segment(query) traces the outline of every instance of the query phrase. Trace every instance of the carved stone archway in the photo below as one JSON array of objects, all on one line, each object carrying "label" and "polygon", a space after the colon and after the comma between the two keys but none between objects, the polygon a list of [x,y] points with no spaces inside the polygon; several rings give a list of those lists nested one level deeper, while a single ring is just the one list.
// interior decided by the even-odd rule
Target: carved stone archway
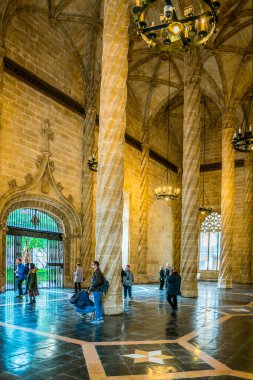
[{"label": "carved stone archway", "polygon": [[75,267],[76,261],[80,253],[80,246],[81,228],[79,216],[72,207],[66,205],[46,196],[41,195],[15,194],[17,195],[12,197],[1,211],[0,216],[0,292],[5,290],[5,284],[6,276],[5,272],[6,268],[6,244],[7,220],[10,213],[15,210],[21,208],[36,208],[48,212],[56,217],[61,221],[64,231],[63,237],[64,245],[64,286],[68,287],[72,286],[72,281],[71,274]]}]

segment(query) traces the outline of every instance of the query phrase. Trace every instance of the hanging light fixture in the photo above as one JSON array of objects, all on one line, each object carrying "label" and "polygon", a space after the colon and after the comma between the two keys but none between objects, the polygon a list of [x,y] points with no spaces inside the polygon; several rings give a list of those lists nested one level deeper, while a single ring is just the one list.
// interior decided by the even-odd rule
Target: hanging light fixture
[{"label": "hanging light fixture", "polygon": [[40,222],[40,220],[37,216],[37,210],[35,210],[35,212],[31,220],[31,222],[35,227],[36,228]]},{"label": "hanging light fixture", "polygon": [[241,125],[237,132],[234,135],[232,142],[234,149],[238,151],[247,153],[248,152],[252,152],[253,150],[253,142],[252,129],[252,125],[250,121],[251,119],[251,107],[253,96],[253,90],[252,88],[252,93],[250,97],[249,96],[249,101],[244,114],[243,120]]},{"label": "hanging light fixture", "polygon": [[88,163],[88,168],[92,171],[97,172],[98,162],[96,158],[96,156],[94,153],[93,155],[89,157],[88,161],[87,165]]},{"label": "hanging light fixture", "polygon": [[[202,189],[200,197],[201,201],[201,206],[200,204],[199,210],[201,213],[202,214],[207,214],[212,212],[212,208],[210,206],[207,196],[205,192],[205,173],[203,169],[202,176]],[[203,115],[204,119],[203,130],[204,134],[203,139],[203,164],[205,167],[205,142],[206,138],[205,133],[206,133],[205,116],[205,109],[206,111],[205,102],[205,98],[203,101]],[[206,204],[205,202],[206,199]]]},{"label": "hanging light fixture", "polygon": [[156,25],[154,21],[149,27],[144,19],[147,9],[158,0],[136,0],[136,5],[132,10],[137,29],[137,34],[141,36],[146,43],[151,47],[158,46],[160,50],[166,50],[182,48],[186,50],[193,46],[199,46],[206,43],[215,31],[217,27],[219,13],[220,3],[219,1],[211,0],[202,0],[205,5],[207,10],[199,14],[195,14],[192,5],[185,8],[184,15],[180,20],[178,17],[175,8],[170,0],[164,0],[164,6],[163,13],[158,15],[159,21]]},{"label": "hanging light fixture", "polygon": [[[159,187],[155,189],[155,193],[156,199],[160,200],[161,199],[165,199],[167,202],[170,198],[174,200],[178,199],[179,193],[179,188],[174,187],[174,184],[172,176],[170,171],[169,170],[168,166],[167,165],[166,174],[166,185],[164,186]],[[168,102],[168,106],[167,127],[168,125],[167,132],[167,163],[169,159],[169,138],[170,128],[169,130],[170,125],[169,112],[170,91],[170,57],[169,60],[169,81]],[[170,181],[172,185],[169,185],[169,174],[170,176]]]}]

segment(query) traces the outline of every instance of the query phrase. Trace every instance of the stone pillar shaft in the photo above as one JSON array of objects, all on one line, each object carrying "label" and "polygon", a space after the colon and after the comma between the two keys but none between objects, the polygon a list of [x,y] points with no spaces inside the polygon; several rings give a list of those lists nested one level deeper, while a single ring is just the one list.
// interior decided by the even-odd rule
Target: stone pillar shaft
[{"label": "stone pillar shaft", "polygon": [[83,147],[82,170],[82,195],[81,210],[82,226],[81,249],[81,261],[84,271],[85,276],[88,280],[90,273],[91,262],[94,257],[94,252],[92,252],[92,233],[93,211],[93,172],[90,171],[87,164],[88,160],[94,153],[95,129],[96,109],[93,107],[88,107],[86,111],[86,116],[84,121],[83,132]]},{"label": "stone pillar shaft", "polygon": [[243,223],[244,245],[243,255],[241,261],[241,283],[251,283],[253,279],[252,278],[252,248],[253,220],[253,159],[250,157],[246,157],[244,161],[244,200]]},{"label": "stone pillar shaft", "polygon": [[221,252],[219,274],[218,283],[218,287],[223,288],[232,288],[232,262],[233,240],[233,217],[234,195],[234,150],[231,143],[234,132],[234,119],[232,113],[230,112],[223,116],[222,145],[222,176],[221,199]]},{"label": "stone pillar shaft", "polygon": [[[174,219],[174,223],[173,244],[173,263],[172,263],[178,270],[180,269],[181,253],[181,238],[182,208],[182,198],[180,193],[178,200],[175,201],[175,207],[173,215]],[[182,182],[182,171],[180,170],[178,174],[177,181],[177,186],[180,190],[181,192]]]},{"label": "stone pillar shaft", "polygon": [[139,231],[138,258],[138,273],[137,278],[139,283],[147,283],[147,261],[148,247],[147,242],[148,220],[148,187],[149,165],[149,152],[150,148],[148,143],[142,143],[141,164],[141,171],[140,194],[140,208]]},{"label": "stone pillar shaft", "polygon": [[100,263],[102,269],[110,282],[110,287],[104,302],[104,309],[106,314],[118,314],[123,311],[121,285],[122,247],[122,225],[123,203],[124,161],[124,139],[126,124],[126,112],[128,64],[127,57],[128,51],[129,1],[105,0],[104,11],[103,49],[102,60],[102,72],[100,104],[100,125],[98,145],[98,186],[96,210],[96,258]]},{"label": "stone pillar shaft", "polygon": [[181,257],[182,295],[186,297],[195,297],[198,295],[197,279],[199,243],[198,245],[199,235],[198,227],[199,215],[199,180],[200,158],[200,77],[199,73],[200,67],[200,53],[198,49],[193,49],[185,55],[184,100],[183,146],[183,165],[182,188],[182,218]]},{"label": "stone pillar shaft", "polygon": [[[5,260],[3,260],[3,255],[5,255],[5,251],[4,253],[2,248],[3,246],[2,241],[5,236],[6,232],[3,231],[3,226],[0,220],[0,292],[1,292],[5,290],[5,268],[3,268],[3,264],[5,263]],[[3,65],[4,50],[1,46],[0,48],[0,127],[1,129],[2,121],[2,104],[3,100],[2,98],[3,84],[4,64]],[[0,196],[2,195],[1,193]]]}]

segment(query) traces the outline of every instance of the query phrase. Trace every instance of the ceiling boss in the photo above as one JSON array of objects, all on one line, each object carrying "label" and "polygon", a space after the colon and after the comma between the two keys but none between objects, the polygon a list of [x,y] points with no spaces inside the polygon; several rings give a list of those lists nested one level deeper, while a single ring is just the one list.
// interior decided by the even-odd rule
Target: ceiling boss
[{"label": "ceiling boss", "polygon": [[[176,1],[164,0],[161,8],[161,0],[136,0],[136,5],[132,10],[137,28],[137,32],[150,47],[158,46],[160,50],[178,50],[179,48],[187,51],[193,46],[199,46],[206,43],[215,31],[217,27],[220,5],[220,1],[210,0],[200,0],[202,12],[198,14],[195,14],[193,6],[188,6],[184,9],[183,14],[172,4]],[[158,7],[151,7],[156,3],[158,3]]]}]

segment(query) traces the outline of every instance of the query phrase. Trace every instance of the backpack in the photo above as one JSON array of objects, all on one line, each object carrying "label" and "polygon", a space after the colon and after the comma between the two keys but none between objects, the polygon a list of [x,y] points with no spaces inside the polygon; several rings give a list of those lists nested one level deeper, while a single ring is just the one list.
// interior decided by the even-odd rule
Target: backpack
[{"label": "backpack", "polygon": [[101,291],[105,294],[106,294],[109,288],[109,283],[107,279],[106,279],[104,275],[103,274],[102,280],[102,284],[100,285]]},{"label": "backpack", "polygon": [[70,303],[73,304],[77,303],[78,299],[79,293],[76,293],[72,295],[70,299]]}]

